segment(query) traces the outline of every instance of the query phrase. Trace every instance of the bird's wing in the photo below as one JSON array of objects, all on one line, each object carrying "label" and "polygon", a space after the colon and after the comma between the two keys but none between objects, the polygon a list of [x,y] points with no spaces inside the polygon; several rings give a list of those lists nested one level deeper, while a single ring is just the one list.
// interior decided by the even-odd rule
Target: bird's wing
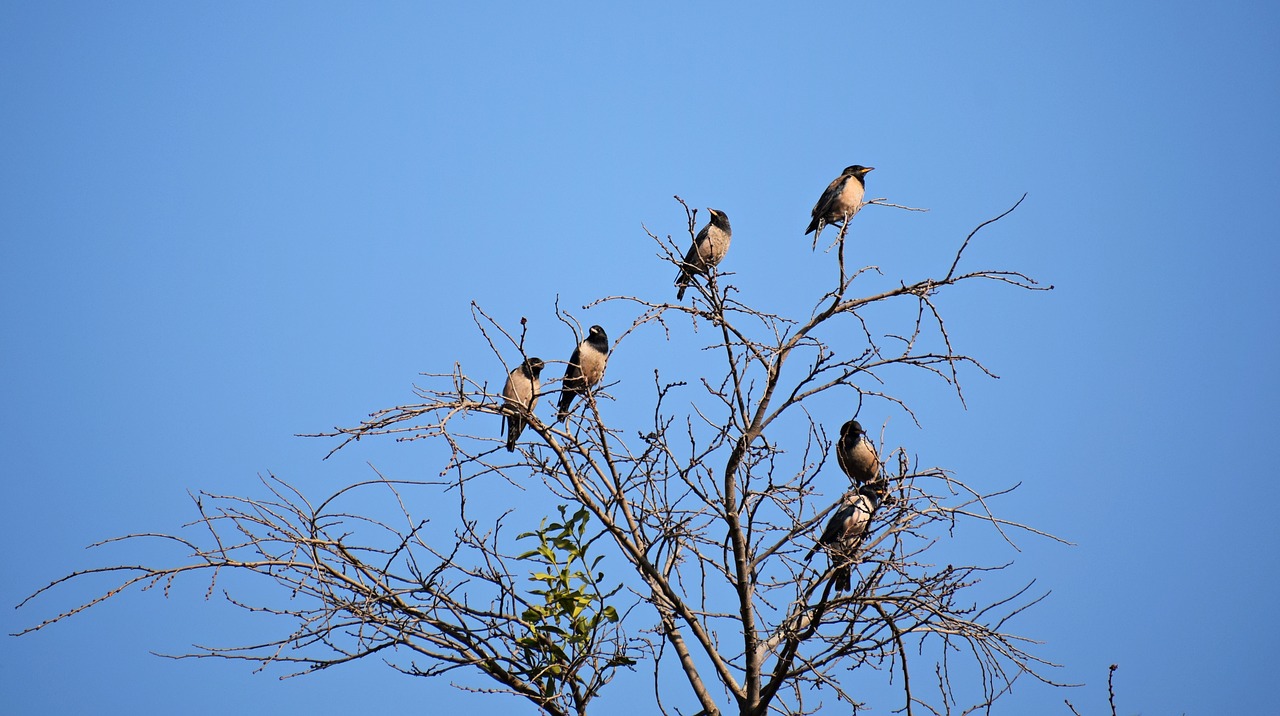
[{"label": "bird's wing", "polygon": [[841,505],[831,517],[818,541],[819,544],[828,545],[834,544],[844,538],[847,530],[847,523],[852,513],[852,507],[848,505]]},{"label": "bird's wing", "polygon": [[711,225],[710,222],[708,225],[703,227],[698,233],[695,238],[693,246],[696,249],[703,247],[708,240],[708,236]]},{"label": "bird's wing", "polygon": [[873,481],[879,478],[883,466],[881,462],[877,451],[873,443],[868,439],[864,438],[867,449],[870,455],[871,466],[870,468],[871,476],[868,481]]},{"label": "bird's wing", "polygon": [[866,468],[867,476],[866,482],[872,482],[879,478],[882,466],[879,456],[874,444],[865,434],[860,440],[860,444],[866,450],[866,458],[867,464]]},{"label": "bird's wing", "polygon": [[503,397],[509,402],[527,406],[536,390],[534,381],[525,375],[521,367],[518,367],[509,373],[502,392]]},{"label": "bird's wing", "polygon": [[678,295],[678,299],[682,298],[684,290],[689,284],[693,275],[706,272],[710,262],[709,257],[714,252],[710,244],[709,232],[711,225],[709,224],[699,231],[684,258],[675,284],[682,288]]},{"label": "bird's wing", "polygon": [[581,360],[581,346],[575,348],[572,354],[567,367],[563,381],[563,387],[567,389],[579,389],[582,377]]},{"label": "bird's wing", "polygon": [[812,211],[812,215],[815,219],[825,217],[839,197],[843,190],[844,185],[851,177],[842,175],[831,182],[815,205]]},{"label": "bird's wing", "polygon": [[683,281],[687,283],[687,279],[700,270],[701,263],[700,258],[701,253],[699,248],[701,240],[705,238],[705,234],[700,233],[698,238],[689,248],[683,260],[677,282],[678,283]]},{"label": "bird's wing", "polygon": [[518,401],[518,396],[516,392],[515,380],[518,369],[508,374],[506,381],[502,390],[502,396],[507,401]]},{"label": "bird's wing", "polygon": [[508,417],[509,411],[505,409],[507,405],[517,400],[513,383],[515,372],[509,373],[501,393],[504,400],[504,409],[501,414],[504,433],[505,433],[509,418]]},{"label": "bird's wing", "polygon": [[853,474],[849,459],[847,455],[848,450],[847,439],[843,433],[837,442],[836,449],[836,456],[838,465],[843,472],[852,480],[856,480]]}]

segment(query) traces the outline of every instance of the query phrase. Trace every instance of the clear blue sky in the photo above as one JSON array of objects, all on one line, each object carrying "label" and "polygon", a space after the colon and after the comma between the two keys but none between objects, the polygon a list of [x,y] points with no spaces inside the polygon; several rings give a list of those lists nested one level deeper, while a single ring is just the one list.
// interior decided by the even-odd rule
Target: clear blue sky
[{"label": "clear blue sky", "polygon": [[[618,292],[667,296],[671,277],[640,228],[677,233],[683,218],[670,195],[727,211],[736,231],[726,268],[761,300],[785,302],[809,289],[813,258],[801,233],[819,190],[846,164],[874,165],[869,193],[933,211],[864,213],[859,262],[880,265],[888,280],[942,273],[963,234],[1029,192],[1026,203],[973,247],[973,268],[1016,268],[1058,287],[1049,295],[966,288],[946,300],[960,347],[983,358],[1002,380],[969,379],[967,412],[935,384],[916,398],[924,430],[893,417],[890,438],[988,488],[1023,482],[1002,513],[1060,534],[1078,547],[1022,538],[1020,555],[983,542],[989,562],[1017,558],[1016,573],[1053,594],[1016,624],[1080,691],[1021,684],[1005,713],[1065,713],[1064,696],[1088,714],[1104,713],[1106,665],[1116,663],[1121,714],[1267,713],[1278,659],[1276,478],[1270,448],[1277,426],[1277,192],[1280,188],[1280,8],[1271,3],[837,3],[793,9],[725,3],[644,3],[641,9],[520,3],[464,10],[412,3],[39,3],[0,5],[0,369],[0,463],[6,494],[0,505],[0,602],[9,605],[64,572],[138,555],[84,552],[87,543],[132,531],[171,531],[192,516],[187,490],[260,495],[257,474],[273,471],[318,496],[377,467],[409,478],[437,469],[412,447],[369,444],[322,464],[328,444],[291,435],[358,421],[369,410],[408,401],[418,372],[448,370],[454,360],[497,371],[467,312],[472,299],[509,324],[526,315],[543,357],[566,359],[571,340],[551,316],[556,294],[570,308]],[[480,714],[532,713],[516,700],[469,696],[369,663],[284,682],[242,664],[165,660],[149,654],[252,637],[257,623],[204,598],[196,581],[127,597],[37,635],[0,638],[0,712],[30,714],[379,712],[432,705]],[[610,364],[610,376],[642,393],[655,359],[638,338]],[[3,613],[6,634],[52,614],[79,591]],[[619,684],[605,711],[650,694],[646,677]],[[590,322],[620,324],[621,312],[577,313]]]}]

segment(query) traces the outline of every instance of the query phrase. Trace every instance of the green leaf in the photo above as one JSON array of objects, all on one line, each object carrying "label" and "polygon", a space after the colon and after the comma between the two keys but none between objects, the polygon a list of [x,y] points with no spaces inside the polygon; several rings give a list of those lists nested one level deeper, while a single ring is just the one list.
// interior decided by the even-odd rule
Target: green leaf
[{"label": "green leaf", "polygon": [[551,540],[556,549],[573,554],[576,550],[576,545],[568,539],[562,537],[558,537]]}]

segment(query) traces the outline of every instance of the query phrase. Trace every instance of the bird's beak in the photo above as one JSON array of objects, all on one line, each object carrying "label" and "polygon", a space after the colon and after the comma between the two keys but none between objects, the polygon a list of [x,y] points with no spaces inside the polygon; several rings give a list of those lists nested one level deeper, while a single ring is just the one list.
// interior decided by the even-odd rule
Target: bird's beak
[{"label": "bird's beak", "polygon": [[876,168],[872,167],[864,167],[862,174],[866,175],[865,174],[870,172],[874,170]]}]

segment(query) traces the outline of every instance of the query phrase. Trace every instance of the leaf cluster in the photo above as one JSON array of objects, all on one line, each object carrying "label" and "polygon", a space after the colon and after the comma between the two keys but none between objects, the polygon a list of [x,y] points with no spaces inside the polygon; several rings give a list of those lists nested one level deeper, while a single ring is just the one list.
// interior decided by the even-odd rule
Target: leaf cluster
[{"label": "leaf cluster", "polygon": [[[587,654],[594,652],[602,625],[619,623],[620,616],[615,606],[606,604],[604,600],[621,590],[621,584],[602,594],[600,586],[606,576],[598,567],[604,556],[589,554],[591,545],[602,533],[587,538],[587,527],[591,514],[583,507],[566,517],[567,506],[559,505],[561,521],[549,522],[545,518],[537,530],[519,534],[516,539],[537,539],[538,545],[516,557],[534,563],[538,568],[528,579],[540,586],[527,592],[544,600],[539,604],[532,600],[522,615],[529,633],[516,641],[522,649],[529,667],[525,675],[531,682],[538,683],[548,696],[555,693],[558,682],[581,680],[576,667]],[[634,665],[636,661],[621,649],[605,663],[608,669]]]}]

